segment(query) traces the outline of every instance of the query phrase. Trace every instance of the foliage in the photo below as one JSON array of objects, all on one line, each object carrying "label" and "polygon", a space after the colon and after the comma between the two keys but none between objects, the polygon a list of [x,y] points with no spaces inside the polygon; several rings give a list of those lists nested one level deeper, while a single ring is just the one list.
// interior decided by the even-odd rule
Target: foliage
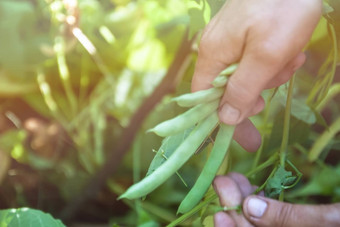
[{"label": "foliage", "polygon": [[[119,169],[105,181],[106,185],[100,192],[96,191],[84,206],[78,207],[75,222],[99,222],[127,226],[143,225],[158,226],[174,222],[178,206],[197,179],[212,148],[207,140],[201,152],[197,152],[178,173],[182,179],[175,175],[142,201],[116,200],[129,186],[146,174],[155,151],[160,165],[170,156],[174,146],[182,140],[181,136],[162,141],[159,137],[145,131],[159,123],[182,113],[185,109],[174,104],[170,98],[190,91],[190,83],[196,56],[195,49],[179,64],[175,83],[166,87],[173,93],[164,97],[145,119],[138,120],[144,124],[135,128],[136,137],[126,133],[132,119],[137,119],[141,107],[148,108],[148,98],[161,83],[176,61],[176,55],[188,29],[191,37],[200,32],[222,5],[224,0],[142,0],[138,1],[122,0],[108,0],[104,1],[86,0],[71,1],[59,0],[1,0],[0,8],[0,208],[33,207],[57,215],[88,187],[89,183],[111,156],[119,160]],[[298,71],[293,85],[286,84],[277,90],[269,90],[262,93],[267,105],[263,113],[251,119],[260,131],[264,143],[256,154],[247,153],[233,141],[228,155],[218,173],[223,174],[229,171],[236,171],[246,174],[252,182],[269,191],[285,191],[285,200],[298,203],[323,203],[339,201],[339,155],[336,151],[340,149],[339,126],[339,82],[337,68],[339,61],[338,49],[340,45],[339,0],[328,0],[329,9],[321,20],[306,50],[308,57],[306,64]],[[214,212],[220,209],[213,191],[209,190],[200,204],[191,211],[180,217],[185,225],[197,226],[208,225]],[[131,147],[126,149],[123,161],[114,155],[124,138]],[[279,150],[287,150],[287,159],[294,165],[280,163]],[[52,218],[35,210],[21,208],[15,212],[30,211],[42,218]],[[299,175],[299,170],[303,175],[300,182],[291,180]],[[10,214],[10,210],[2,210],[1,214]],[[150,166],[150,171],[157,167]]]},{"label": "foliage", "polygon": [[50,215],[37,210],[26,208],[22,208],[20,209],[9,209],[0,211],[0,225],[3,227],[9,227],[13,226],[20,227],[32,226],[39,227],[43,227],[47,226],[54,227],[64,227],[60,220],[56,220]]}]

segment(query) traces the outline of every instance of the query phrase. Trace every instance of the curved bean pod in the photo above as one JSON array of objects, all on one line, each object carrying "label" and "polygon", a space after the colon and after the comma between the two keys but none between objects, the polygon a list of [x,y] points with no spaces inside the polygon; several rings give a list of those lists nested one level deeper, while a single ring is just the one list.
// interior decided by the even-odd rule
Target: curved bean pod
[{"label": "curved bean pod", "polygon": [[176,101],[179,106],[186,107],[190,107],[215,100],[219,98],[223,95],[225,89],[221,88],[211,88],[209,89],[203,90],[192,93],[185,94],[177,97],[172,100]]},{"label": "curved bean pod", "polygon": [[201,173],[196,182],[192,188],[181,203],[178,209],[178,213],[185,213],[191,210],[195,206],[196,206],[203,197],[206,192],[209,188],[227,152],[232,139],[233,134],[235,126],[231,126],[223,124],[220,124],[220,128],[217,135],[212,151]]},{"label": "curved bean pod", "polygon": [[173,174],[191,157],[201,144],[201,143],[212,131],[216,126],[218,122],[218,117],[217,112],[215,112],[198,124],[195,128],[186,139],[181,144],[171,156],[158,168],[151,174],[136,184],[132,186],[123,194],[118,198],[120,199],[125,198],[130,199],[134,199],[145,196],[167,180]]},{"label": "curved bean pod", "polygon": [[212,102],[198,105],[181,114],[176,117],[169,120],[163,122],[159,124],[152,129],[148,130],[148,132],[153,132],[160,136],[164,137],[176,134],[185,130],[193,126],[198,122],[199,122],[208,116],[213,112],[216,111],[219,105],[219,100],[217,100]]}]

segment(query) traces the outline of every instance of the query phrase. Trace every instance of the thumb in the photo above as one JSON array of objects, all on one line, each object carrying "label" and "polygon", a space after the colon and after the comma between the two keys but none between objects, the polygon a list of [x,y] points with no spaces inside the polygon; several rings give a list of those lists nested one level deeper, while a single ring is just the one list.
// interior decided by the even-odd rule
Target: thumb
[{"label": "thumb", "polygon": [[310,227],[315,226],[340,226],[340,203],[336,204],[328,205],[296,205],[278,201],[258,196],[252,196],[254,195],[247,197],[243,203],[243,211],[245,216],[250,222],[256,226],[298,226],[302,227],[306,226]]}]

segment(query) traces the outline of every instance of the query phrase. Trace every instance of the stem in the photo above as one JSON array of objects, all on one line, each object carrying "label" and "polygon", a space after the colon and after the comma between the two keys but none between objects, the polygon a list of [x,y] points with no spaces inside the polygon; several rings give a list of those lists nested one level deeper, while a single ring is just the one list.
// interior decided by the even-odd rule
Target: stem
[{"label": "stem", "polygon": [[[308,151],[300,144],[295,144],[295,148],[299,151],[304,155],[307,157],[308,155]],[[322,162],[319,158],[315,160],[316,164],[320,167],[323,168],[327,168],[327,166],[323,161]]]},{"label": "stem", "polygon": [[56,37],[55,40],[54,49],[56,53],[58,69],[59,71],[59,75],[67,97],[68,101],[69,101],[70,109],[72,113],[72,117],[76,116],[77,108],[77,100],[73,90],[72,85],[70,79],[70,73],[66,62],[65,49],[65,42],[63,38],[64,37]]},{"label": "stem", "polygon": [[196,206],[190,211],[184,214],[172,222],[168,225],[165,227],[172,227],[176,226],[186,220],[193,215],[213,201],[218,198],[217,194],[215,193],[208,195],[206,199],[206,200],[202,202]]},{"label": "stem", "polygon": [[264,162],[260,165],[258,166],[254,169],[253,169],[244,175],[248,178],[257,173],[268,167],[273,164],[277,161],[278,157],[277,153],[276,153],[272,155],[268,160]]},{"label": "stem", "polygon": [[264,183],[259,187],[255,190],[254,194],[256,194],[263,190],[264,188],[267,184],[267,183],[272,177],[275,173],[277,169],[277,165],[272,171]]},{"label": "stem", "polygon": [[322,152],[324,148],[328,145],[331,140],[340,130],[340,116],[330,127],[321,134],[314,143],[312,147],[309,152],[308,157],[309,161],[313,162],[313,161],[317,160],[319,156]]},{"label": "stem", "polygon": [[[270,111],[269,112],[272,100],[277,92],[278,88],[275,88],[272,94],[268,100],[268,104],[266,106],[264,114],[264,118],[263,122],[264,128],[264,132],[262,136],[262,141],[265,141],[267,137],[267,132],[266,132],[269,115]],[[263,146],[264,142],[262,142],[261,146],[257,152],[253,163],[253,167],[251,168],[255,169],[258,165],[258,163],[260,159],[264,148]]]},{"label": "stem", "polygon": [[289,87],[287,97],[285,113],[284,117],[283,136],[280,151],[280,165],[284,168],[285,166],[287,150],[289,139],[289,131],[290,123],[291,105],[293,93],[293,89],[295,76],[293,76],[289,82]]},{"label": "stem", "polygon": [[[290,79],[289,84],[289,86],[288,91],[286,105],[284,120],[283,132],[283,136],[280,151],[279,150],[280,158],[280,164],[285,170],[285,165],[287,153],[288,144],[289,140],[290,117],[291,113],[291,105],[293,93],[293,89],[295,77],[295,75]],[[284,191],[282,190],[280,194],[279,199],[281,201],[283,201],[284,197]]]}]

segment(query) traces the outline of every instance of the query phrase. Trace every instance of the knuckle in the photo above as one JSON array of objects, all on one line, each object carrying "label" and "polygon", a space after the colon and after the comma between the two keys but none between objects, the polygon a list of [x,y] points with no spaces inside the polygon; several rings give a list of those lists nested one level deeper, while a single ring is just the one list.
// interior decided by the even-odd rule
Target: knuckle
[{"label": "knuckle", "polygon": [[231,80],[231,78],[227,84],[227,91],[226,95],[228,95],[230,100],[233,100],[236,105],[237,106],[241,104],[244,104],[242,105],[249,108],[249,109],[254,105],[255,101],[259,95],[258,92],[253,91],[255,90],[249,88],[249,86],[242,81],[238,80]]},{"label": "knuckle", "polygon": [[202,56],[206,56],[211,55],[212,52],[214,48],[214,44],[218,41],[214,36],[209,33],[205,32],[206,33],[203,33],[200,41],[198,53]]},{"label": "knuckle", "polygon": [[281,207],[276,214],[275,221],[277,225],[281,227],[288,226],[289,226],[289,224],[292,220],[296,220],[294,217],[294,208],[292,204],[289,204],[287,203],[281,206]]},{"label": "knuckle", "polygon": [[284,45],[278,43],[270,40],[268,40],[260,43],[256,51],[255,52],[257,56],[258,57],[270,63],[279,64],[277,63],[282,63],[284,60],[285,52]]}]

